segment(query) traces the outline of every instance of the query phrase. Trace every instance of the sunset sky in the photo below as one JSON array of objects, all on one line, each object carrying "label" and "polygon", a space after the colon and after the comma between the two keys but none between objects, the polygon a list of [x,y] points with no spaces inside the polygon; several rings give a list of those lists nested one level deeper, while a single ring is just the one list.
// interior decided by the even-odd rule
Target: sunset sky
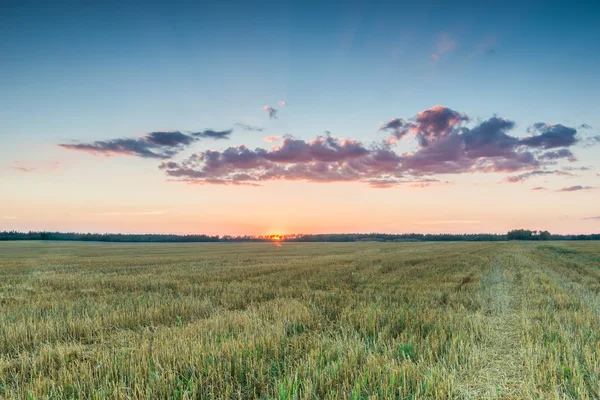
[{"label": "sunset sky", "polygon": [[596,3],[526,1],[480,2],[380,2],[354,1],[336,5],[310,1],[138,2],[103,2],[93,6],[59,0],[55,2],[7,2],[0,10],[0,230],[50,230],[86,232],[245,234],[360,232],[502,233],[514,228],[544,229],[556,233],[600,233],[600,5]]}]

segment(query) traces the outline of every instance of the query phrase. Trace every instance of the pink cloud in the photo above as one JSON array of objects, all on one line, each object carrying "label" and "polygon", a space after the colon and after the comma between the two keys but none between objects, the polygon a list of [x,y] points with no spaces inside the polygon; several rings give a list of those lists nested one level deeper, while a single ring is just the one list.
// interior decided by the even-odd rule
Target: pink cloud
[{"label": "pink cloud", "polygon": [[457,44],[455,40],[450,37],[447,33],[442,33],[439,38],[436,45],[436,51],[432,54],[432,58],[435,62],[439,61],[441,55],[449,53],[454,50]]},{"label": "pink cloud", "polygon": [[[364,144],[356,140],[341,138],[329,135],[317,137],[310,141],[288,137],[283,138],[273,137],[262,139],[268,142],[280,139],[271,149],[259,148],[251,149],[244,145],[230,147],[222,151],[209,150],[196,154],[181,162],[163,162],[160,167],[170,179],[205,184],[257,185],[266,181],[345,182],[360,182],[373,187],[384,188],[404,184],[410,187],[425,187],[431,184],[442,184],[435,176],[443,174],[481,173],[522,173],[506,179],[511,182],[518,182],[536,175],[543,175],[550,172],[538,172],[558,162],[538,150],[541,144],[510,135],[517,123],[497,116],[478,122],[473,128],[467,125],[468,115],[438,104],[432,108],[420,111],[410,119],[395,118],[380,127],[380,131],[390,131],[393,135],[383,142]],[[413,135],[417,138],[418,150],[401,154],[393,152],[393,144],[406,135]],[[567,174],[562,171],[552,171],[555,175]]]},{"label": "pink cloud", "polygon": [[265,142],[269,143],[274,142],[280,139],[280,136],[271,136],[261,139]]},{"label": "pink cloud", "polygon": [[449,52],[453,50],[456,46],[456,41],[450,37],[447,33],[442,33],[439,39],[437,47],[437,53],[440,54],[444,54]]}]

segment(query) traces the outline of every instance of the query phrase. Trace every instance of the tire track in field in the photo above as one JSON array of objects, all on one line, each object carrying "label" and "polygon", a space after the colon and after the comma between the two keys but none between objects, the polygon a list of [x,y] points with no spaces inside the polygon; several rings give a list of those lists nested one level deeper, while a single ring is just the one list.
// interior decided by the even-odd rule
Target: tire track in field
[{"label": "tire track in field", "polygon": [[517,259],[507,252],[496,257],[490,267],[481,278],[482,304],[483,313],[482,317],[483,343],[479,346],[473,349],[473,360],[474,366],[465,375],[460,377],[456,385],[459,398],[471,399],[492,398],[519,398],[522,392],[523,380],[523,356],[521,352],[520,337],[522,327],[520,307],[521,301],[521,295],[518,287],[514,284],[517,277]]}]

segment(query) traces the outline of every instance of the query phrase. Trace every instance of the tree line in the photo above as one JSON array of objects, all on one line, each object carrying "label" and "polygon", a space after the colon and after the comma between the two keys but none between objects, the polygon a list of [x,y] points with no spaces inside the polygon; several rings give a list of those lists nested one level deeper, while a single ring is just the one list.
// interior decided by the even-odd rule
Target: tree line
[{"label": "tree line", "polygon": [[15,240],[83,241],[110,242],[124,243],[139,242],[181,243],[200,242],[267,242],[275,240],[289,242],[346,242],[369,241],[394,242],[439,241],[495,241],[518,240],[600,240],[600,234],[578,235],[558,235],[545,231],[518,229],[504,234],[423,234],[416,233],[396,234],[371,233],[365,234],[315,234],[244,236],[213,236],[200,234],[196,235],[152,234],[110,234],[33,231],[28,232],[8,231],[0,232],[0,241]]}]

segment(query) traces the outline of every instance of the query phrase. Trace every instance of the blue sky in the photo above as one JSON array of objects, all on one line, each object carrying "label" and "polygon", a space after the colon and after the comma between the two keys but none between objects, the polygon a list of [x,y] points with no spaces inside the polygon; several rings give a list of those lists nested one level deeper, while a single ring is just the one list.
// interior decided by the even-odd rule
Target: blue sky
[{"label": "blue sky", "polygon": [[[499,113],[525,124],[543,120],[596,124],[598,116],[588,111],[597,99],[600,31],[597,27],[600,6],[529,2],[474,7],[457,3],[394,4],[359,1],[336,6],[319,2],[224,2],[169,5],[136,3],[123,7],[118,2],[85,7],[59,1],[53,4],[20,2],[2,12],[2,72],[0,80],[3,91],[0,116],[7,130],[24,134],[84,136],[94,137],[155,129],[162,125],[175,125],[172,129],[196,129],[196,125],[226,128],[233,120],[253,117],[257,108],[284,97],[295,108],[282,129],[298,129],[294,134],[312,134],[327,129],[357,136],[369,134],[379,121],[441,104],[482,116]],[[430,59],[443,33],[456,42],[456,46],[436,63]],[[38,117],[52,123],[40,126]]]},{"label": "blue sky", "polygon": [[[263,132],[239,132],[227,144],[210,140],[184,154],[208,148],[221,150],[230,145],[264,146],[263,137],[288,134],[308,141],[328,130],[332,135],[364,141],[383,140],[387,134],[378,131],[379,124],[396,117],[408,118],[437,104],[468,114],[473,124],[496,115],[516,121],[513,136],[525,137],[527,127],[539,121],[573,127],[588,124],[593,128],[577,135],[598,135],[600,48],[599,3],[525,1],[472,4],[464,2],[395,3],[358,1],[335,5],[328,2],[245,2],[239,1],[159,3],[109,2],[93,5],[59,1],[53,3],[20,1],[3,3],[0,14],[0,137],[0,156],[5,167],[1,174],[15,186],[24,179],[8,168],[18,163],[49,165],[72,157],[56,145],[73,141],[86,142],[124,137],[138,137],[152,131],[179,131],[226,130],[241,122],[267,129]],[[156,180],[165,179],[148,160],[111,159],[109,169],[140,174],[158,174]],[[581,166],[596,163],[599,147],[578,149],[577,154]],[[270,120],[263,108],[267,104],[279,109],[279,119]],[[48,174],[38,179],[47,183],[58,178]],[[110,172],[94,170],[100,180]],[[399,144],[407,152],[413,142]],[[78,159],[79,168],[93,168]]]}]

